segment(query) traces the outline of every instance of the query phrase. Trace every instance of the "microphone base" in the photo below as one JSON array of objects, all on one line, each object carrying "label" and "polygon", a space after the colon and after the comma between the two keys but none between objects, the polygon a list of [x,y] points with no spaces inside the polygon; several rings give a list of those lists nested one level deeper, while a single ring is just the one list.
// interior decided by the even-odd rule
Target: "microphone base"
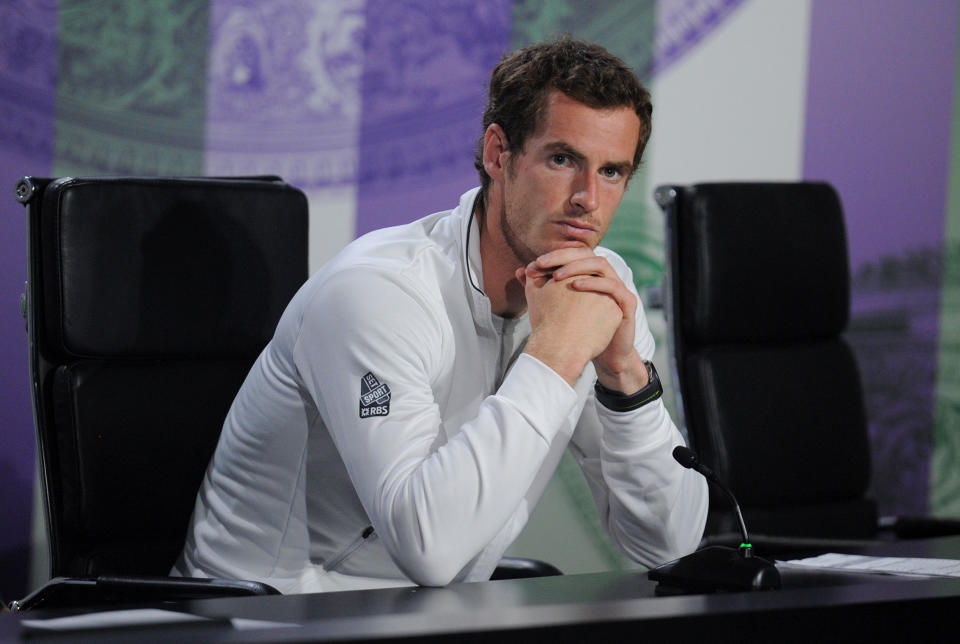
[{"label": "microphone base", "polygon": [[657,592],[713,593],[720,592],[766,590],[777,589],[782,586],[779,572],[773,563],[760,557],[746,556],[737,549],[721,546],[710,546],[648,571],[648,578],[658,582]]}]

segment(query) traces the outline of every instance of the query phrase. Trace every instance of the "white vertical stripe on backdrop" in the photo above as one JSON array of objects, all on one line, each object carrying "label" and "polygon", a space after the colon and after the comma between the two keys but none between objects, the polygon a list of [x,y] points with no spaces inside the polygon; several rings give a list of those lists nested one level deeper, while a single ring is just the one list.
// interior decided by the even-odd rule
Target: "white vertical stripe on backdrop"
[{"label": "white vertical stripe on backdrop", "polygon": [[662,183],[689,183],[727,179],[796,180],[802,176],[803,146],[811,1],[807,0],[751,0],[739,8],[693,50],[653,79],[651,91],[654,99],[654,127],[649,150],[651,189]]}]

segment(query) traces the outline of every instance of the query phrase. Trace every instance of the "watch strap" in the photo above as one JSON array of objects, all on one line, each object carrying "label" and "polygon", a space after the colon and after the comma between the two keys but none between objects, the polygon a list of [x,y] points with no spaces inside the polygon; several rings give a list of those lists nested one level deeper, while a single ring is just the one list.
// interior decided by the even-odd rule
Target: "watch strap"
[{"label": "watch strap", "polygon": [[659,376],[652,362],[643,360],[648,370],[649,381],[647,385],[632,395],[627,395],[622,392],[606,388],[598,380],[595,384],[595,392],[597,400],[605,407],[613,411],[623,412],[637,409],[661,397],[663,392]]}]

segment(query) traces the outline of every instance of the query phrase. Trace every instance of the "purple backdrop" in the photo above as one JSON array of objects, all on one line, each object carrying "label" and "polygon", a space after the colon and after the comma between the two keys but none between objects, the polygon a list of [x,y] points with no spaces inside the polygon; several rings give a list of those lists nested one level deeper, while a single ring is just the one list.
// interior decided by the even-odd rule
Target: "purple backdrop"
[{"label": "purple backdrop", "polygon": [[813,5],[808,80],[804,178],[829,180],[838,189],[845,206],[853,275],[853,318],[849,335],[861,364],[874,449],[874,469],[880,473],[873,492],[884,501],[881,512],[925,512],[927,508],[940,278],[939,261],[943,240],[958,11],[957,3],[923,3],[923,10],[901,0],[886,0],[867,3],[850,0],[816,0]]},{"label": "purple backdrop", "polygon": [[26,279],[25,209],[13,199],[13,185],[23,175],[48,176],[51,171],[54,129],[54,106],[57,54],[57,16],[55,3],[19,1],[0,5],[0,75],[0,192],[0,374],[0,411],[0,502],[0,594],[7,600],[21,596],[25,592],[28,568],[35,454],[33,422],[30,408],[25,323],[19,312],[18,301]]},{"label": "purple backdrop", "polygon": [[924,3],[922,12],[912,3],[895,0],[878,0],[869,3],[847,0],[818,0],[813,4],[807,101],[806,145],[803,172],[806,178],[830,178],[843,196],[851,242],[851,264],[855,269],[866,260],[912,247],[942,247],[953,87],[954,48],[943,46],[956,40],[958,3]]},{"label": "purple backdrop", "polygon": [[427,3],[404,0],[369,0],[366,5],[365,61],[362,82],[362,106],[356,235],[385,226],[407,222],[435,211],[455,207],[458,194],[479,183],[472,161],[475,144],[480,135],[487,76],[509,47],[511,5],[508,0],[485,1],[461,0],[445,3],[442,11],[433,10]]}]

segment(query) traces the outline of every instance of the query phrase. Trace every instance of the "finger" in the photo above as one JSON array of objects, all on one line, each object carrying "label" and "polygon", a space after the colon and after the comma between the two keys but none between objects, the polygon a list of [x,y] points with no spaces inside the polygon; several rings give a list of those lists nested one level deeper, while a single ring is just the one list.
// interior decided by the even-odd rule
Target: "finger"
[{"label": "finger", "polygon": [[637,307],[636,297],[625,286],[619,278],[593,277],[579,277],[569,281],[570,287],[578,291],[598,293],[608,295],[615,301],[622,311],[625,317],[632,319]]},{"label": "finger", "polygon": [[534,262],[540,269],[552,269],[566,264],[580,258],[587,258],[595,256],[591,249],[583,247],[577,247],[575,248],[565,248],[552,251],[538,257]]},{"label": "finger", "polygon": [[524,270],[527,277],[532,279],[543,278],[549,279],[552,275],[553,271],[552,269],[546,269],[539,267],[536,260],[526,266]]},{"label": "finger", "polygon": [[551,279],[551,273],[549,272],[537,270],[532,270],[529,266],[525,268],[517,269],[517,273],[524,275],[521,282],[524,286],[531,285],[535,287],[542,287],[545,283]]},{"label": "finger", "polygon": [[546,276],[533,274],[530,274],[526,268],[520,268],[515,270],[515,276],[525,290],[529,285],[535,287],[540,287],[550,278],[548,273]]},{"label": "finger", "polygon": [[589,276],[601,276],[611,278],[617,278],[619,277],[604,257],[592,256],[588,258],[577,259],[566,264],[554,270],[554,279],[561,280],[578,275]]}]

